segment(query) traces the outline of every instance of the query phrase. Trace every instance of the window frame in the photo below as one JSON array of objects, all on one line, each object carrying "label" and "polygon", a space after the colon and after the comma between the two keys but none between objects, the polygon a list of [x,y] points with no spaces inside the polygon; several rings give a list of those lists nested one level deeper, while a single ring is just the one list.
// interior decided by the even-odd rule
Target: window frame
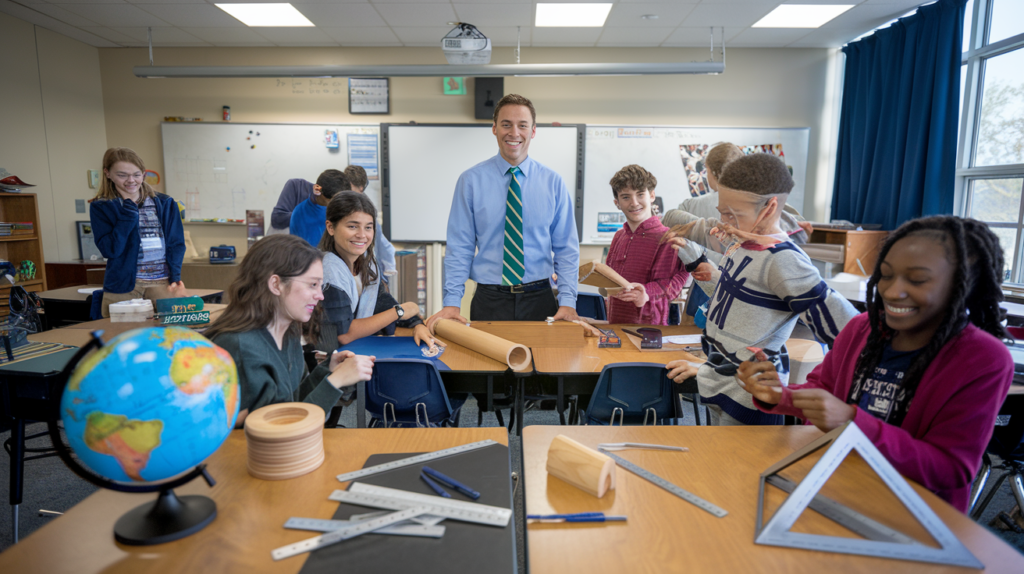
[{"label": "window frame", "polygon": [[[970,34],[969,49],[963,53],[961,63],[967,67],[957,146],[954,197],[955,211],[962,216],[968,216],[971,210],[973,182],[982,179],[1009,178],[1024,178],[1024,163],[975,167],[983,95],[985,64],[987,60],[1019,49],[1024,49],[1024,33],[1009,37],[993,44],[988,44],[994,0],[974,0],[973,17],[969,16],[971,25],[965,32]],[[993,228],[1017,228],[1017,240],[1012,252],[1004,254],[1011,267],[1010,278],[1005,282],[1010,288],[1024,289],[1024,266],[1021,261],[1024,255],[1024,201],[1024,195],[1016,223],[1000,222],[985,222]]]}]

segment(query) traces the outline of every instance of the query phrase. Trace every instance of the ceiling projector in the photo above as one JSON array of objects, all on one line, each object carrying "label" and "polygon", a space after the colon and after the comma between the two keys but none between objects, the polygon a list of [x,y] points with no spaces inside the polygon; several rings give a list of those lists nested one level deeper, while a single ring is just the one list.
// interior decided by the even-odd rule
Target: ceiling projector
[{"label": "ceiling projector", "polygon": [[489,64],[491,56],[491,40],[487,38],[472,24],[464,23],[458,23],[441,41],[443,52],[449,64],[468,65],[476,65]]}]

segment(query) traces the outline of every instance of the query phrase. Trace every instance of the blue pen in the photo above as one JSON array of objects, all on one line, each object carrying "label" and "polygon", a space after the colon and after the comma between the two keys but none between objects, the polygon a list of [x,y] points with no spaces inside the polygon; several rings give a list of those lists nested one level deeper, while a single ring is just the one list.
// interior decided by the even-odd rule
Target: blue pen
[{"label": "blue pen", "polygon": [[428,467],[424,466],[421,471],[439,482],[475,500],[481,496],[480,493],[437,471]]},{"label": "blue pen", "polygon": [[527,515],[527,519],[547,521],[569,522],[576,523],[598,522],[627,521],[627,516],[607,516],[600,512],[593,512],[591,513],[559,514],[545,515]]},{"label": "blue pen", "polygon": [[447,492],[439,485],[426,475],[421,473],[420,478],[425,482],[440,496],[447,498],[451,498],[451,495]]}]

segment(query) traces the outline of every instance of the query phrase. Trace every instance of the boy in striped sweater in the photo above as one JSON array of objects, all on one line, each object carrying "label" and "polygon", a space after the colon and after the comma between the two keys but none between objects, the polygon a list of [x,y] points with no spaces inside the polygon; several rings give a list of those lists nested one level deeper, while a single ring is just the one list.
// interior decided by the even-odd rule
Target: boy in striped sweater
[{"label": "boy in striped sweater", "polygon": [[761,412],[754,406],[749,394],[740,387],[734,376],[740,363],[751,359],[755,349],[762,349],[774,364],[784,385],[788,382],[789,360],[785,345],[798,318],[802,318],[820,340],[830,345],[841,330],[857,313],[849,302],[826,285],[806,254],[793,244],[779,226],[781,209],[794,183],[784,162],[769,154],[751,154],[728,164],[719,180],[719,211],[722,220],[703,219],[679,210],[669,211],[663,219],[664,225],[672,227],[677,236],[673,241],[684,264],[691,264],[704,258],[702,245],[724,254],[719,268],[713,272],[711,280],[698,283],[711,297],[703,342],[708,361],[695,370],[682,362],[669,363],[670,375],[679,382],[695,373],[703,402],[708,403],[712,424],[781,424],[781,417]]}]

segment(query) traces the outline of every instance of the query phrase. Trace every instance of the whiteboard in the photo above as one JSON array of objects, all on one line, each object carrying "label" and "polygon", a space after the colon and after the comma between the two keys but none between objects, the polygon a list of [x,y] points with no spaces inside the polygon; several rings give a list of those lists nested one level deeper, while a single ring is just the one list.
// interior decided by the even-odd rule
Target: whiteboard
[{"label": "whiteboard", "polygon": [[[357,161],[366,165],[370,179],[366,192],[376,206],[380,207],[379,162],[379,125],[299,124],[267,124],[166,122],[161,124],[163,146],[165,191],[186,205],[186,219],[245,219],[245,210],[263,210],[265,224],[269,230],[272,211],[287,179],[301,178],[314,182],[322,171],[329,169],[343,170],[350,163],[350,151],[355,153]],[[325,130],[338,130],[337,148],[328,148],[325,141]],[[349,150],[349,134],[361,135],[360,145]]]},{"label": "whiteboard", "polygon": [[[489,124],[382,124],[384,167],[382,178],[385,234],[393,241],[420,242],[445,242],[448,218],[458,177],[466,170],[498,153],[497,142]],[[576,211],[577,231],[580,227],[582,203],[581,183],[576,180],[582,158],[579,147],[584,126],[571,125],[555,126],[538,124],[536,135],[530,145],[529,156],[561,175],[573,200]]]},{"label": "whiteboard", "polygon": [[[627,165],[638,164],[652,173],[658,182],[654,195],[660,199],[665,211],[677,208],[681,201],[691,196],[691,186],[699,194],[707,191],[706,180],[696,176],[697,168],[703,168],[702,153],[718,142],[729,141],[741,147],[751,146],[747,151],[763,151],[761,146],[772,146],[772,153],[780,151],[791,168],[795,184],[787,203],[800,210],[803,206],[810,128],[753,128],[588,125],[586,129],[586,152],[582,244],[597,245],[610,243],[615,231],[620,227],[621,212],[615,207],[609,181],[618,170]],[[693,187],[689,176],[695,176]]]}]

